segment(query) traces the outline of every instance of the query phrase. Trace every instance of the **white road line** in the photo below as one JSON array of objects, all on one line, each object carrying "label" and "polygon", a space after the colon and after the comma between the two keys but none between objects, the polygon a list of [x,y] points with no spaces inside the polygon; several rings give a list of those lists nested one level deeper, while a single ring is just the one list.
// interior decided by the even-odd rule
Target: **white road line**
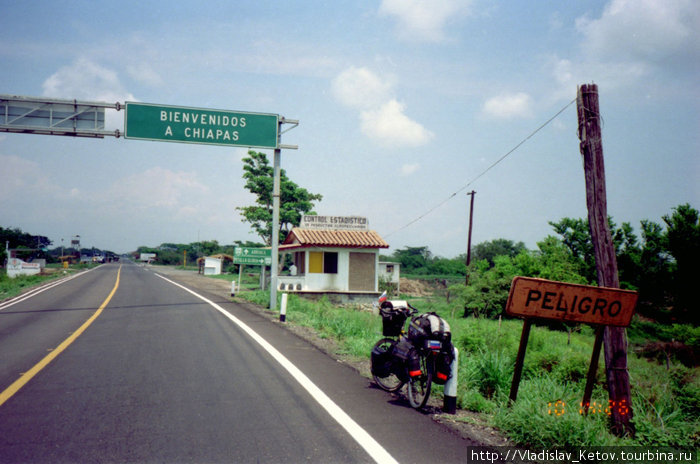
[{"label": "white road line", "polygon": [[281,353],[247,325],[214,302],[182,285],[156,273],[154,274],[160,278],[190,293],[213,307],[238,326],[272,356],[328,413],[332,418],[336,420],[377,463],[398,463],[379,443],[336,404],[301,371]]},{"label": "white road line", "polygon": [[79,276],[82,276],[92,271],[97,268],[93,268],[61,279],[57,281],[52,281],[39,287],[33,289],[28,292],[15,297],[3,303],[0,303],[0,311],[1,311],[20,302],[24,301],[45,291],[69,281]]}]

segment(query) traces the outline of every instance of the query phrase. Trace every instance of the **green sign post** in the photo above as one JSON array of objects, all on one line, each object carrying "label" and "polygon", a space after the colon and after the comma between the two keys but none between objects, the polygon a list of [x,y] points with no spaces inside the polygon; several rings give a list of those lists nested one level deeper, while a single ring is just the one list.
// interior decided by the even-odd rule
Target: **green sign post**
[{"label": "green sign post", "polygon": [[[271,249],[258,248],[252,247],[234,247],[233,262],[235,264],[239,264],[239,271],[238,286],[239,292],[241,287],[242,270],[245,265],[256,265],[261,266],[260,288],[264,290],[265,282],[265,266],[272,264],[272,257]],[[232,287],[232,297],[235,293]],[[273,275],[277,275],[273,271]]]},{"label": "green sign post", "polygon": [[234,247],[233,263],[236,264],[263,265],[271,265],[271,249],[248,247]]},{"label": "green sign post", "polygon": [[144,103],[126,102],[125,121],[125,138],[146,140],[230,146],[238,146],[273,149],[278,147],[279,116],[275,114],[242,112],[210,109],[179,107]]}]

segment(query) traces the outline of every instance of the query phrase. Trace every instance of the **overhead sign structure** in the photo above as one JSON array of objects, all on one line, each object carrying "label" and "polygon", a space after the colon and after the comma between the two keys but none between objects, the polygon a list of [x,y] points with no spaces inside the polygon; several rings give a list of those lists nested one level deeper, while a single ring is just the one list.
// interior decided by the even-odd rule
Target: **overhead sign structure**
[{"label": "overhead sign structure", "polygon": [[145,140],[230,146],[238,146],[273,149],[278,147],[279,115],[275,114],[243,112],[211,109],[181,107],[144,103],[126,102],[125,123],[125,138]]},{"label": "overhead sign structure", "polygon": [[117,109],[119,105],[100,102],[88,102],[73,100],[7,95],[0,95],[0,132],[30,133],[48,135],[62,135],[100,138],[117,135],[118,132],[105,130],[105,108]]},{"label": "overhead sign structure", "polygon": [[[281,144],[281,134],[297,126],[300,121],[281,117],[277,114],[233,111],[131,102],[121,103],[86,102],[6,95],[0,95],[0,132],[8,132],[95,137],[113,136],[118,138],[123,135],[129,139],[257,148],[274,149],[273,168],[273,183],[272,246],[270,264],[272,269],[270,299],[270,308],[275,310],[277,279],[281,169],[281,149],[298,149],[296,145]],[[122,110],[126,109],[124,120],[124,134],[118,129],[111,131],[104,130],[104,109]],[[283,124],[291,124],[291,128],[284,131],[279,130]]]},{"label": "overhead sign structure", "polygon": [[271,249],[250,247],[234,247],[233,264],[259,265],[271,265]]},{"label": "overhead sign structure", "polygon": [[638,296],[637,292],[615,289],[558,282],[541,279],[517,276],[513,280],[506,308],[506,312],[510,315],[522,317],[553,319],[572,322],[625,327],[629,325],[637,302]]}]

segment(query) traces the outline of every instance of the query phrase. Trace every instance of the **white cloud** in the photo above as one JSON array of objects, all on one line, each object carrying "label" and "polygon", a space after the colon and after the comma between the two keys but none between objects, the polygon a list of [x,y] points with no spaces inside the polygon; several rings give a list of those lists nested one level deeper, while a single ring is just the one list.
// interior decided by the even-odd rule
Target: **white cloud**
[{"label": "white cloud", "polygon": [[421,125],[407,117],[404,113],[404,105],[393,99],[378,108],[364,111],[360,114],[362,132],[386,146],[418,146],[426,143],[433,138],[434,134],[426,129]]},{"label": "white cloud", "polygon": [[163,84],[163,79],[153,68],[149,63],[142,62],[137,64],[127,65],[126,69],[129,76],[139,82],[152,86],[158,86]]},{"label": "white cloud", "polygon": [[400,176],[408,176],[416,172],[420,167],[421,166],[417,163],[413,163],[415,164],[405,164],[401,167],[400,172]]},{"label": "white cloud", "polygon": [[40,218],[45,221],[54,221],[62,215],[68,216],[67,211],[73,213],[77,211],[74,193],[74,189],[65,186],[66,180],[62,178],[60,183],[56,178],[57,173],[48,171],[42,169],[39,163],[31,161],[12,155],[0,155],[0,192],[2,216],[12,224],[16,225],[18,220],[28,220],[27,211],[32,211],[31,218]]},{"label": "white cloud", "polygon": [[196,174],[185,172],[176,172],[160,167],[155,167],[145,171],[133,174],[114,183],[109,192],[107,198],[115,199],[119,204],[122,211],[131,208],[139,210],[145,210],[151,208],[164,209],[173,212],[188,211],[188,203],[197,204],[198,196],[209,191],[208,187],[196,180]]},{"label": "white cloud", "polygon": [[379,9],[379,14],[393,16],[398,19],[398,33],[401,38],[414,41],[440,42],[446,38],[444,30],[448,22],[461,15],[466,15],[469,11],[470,1],[466,0],[383,0]]},{"label": "white cloud", "polygon": [[70,65],[61,68],[43,83],[43,92],[44,96],[73,99],[96,100],[110,102],[122,101],[135,98],[126,91],[120,81],[116,72],[110,69],[101,66],[85,58],[80,58]]},{"label": "white cloud", "polygon": [[501,119],[507,119],[527,117],[531,116],[532,99],[528,94],[520,92],[521,93],[502,95],[494,97],[486,101],[482,109],[483,113],[490,117]]},{"label": "white cloud", "polygon": [[331,87],[333,95],[344,105],[355,108],[366,108],[377,106],[383,102],[390,98],[392,85],[388,79],[383,79],[368,69],[364,67],[359,68],[351,66],[333,79]]},{"label": "white cloud", "polygon": [[[123,87],[116,72],[108,68],[99,65],[85,58],[80,58],[70,65],[64,66],[48,78],[43,84],[43,95],[50,97],[104,102],[111,103],[130,101],[136,101],[135,97]],[[123,113],[112,110],[106,110],[106,129],[122,128],[123,124]]]},{"label": "white cloud", "polygon": [[331,84],[331,90],[336,99],[345,106],[359,110],[361,130],[365,135],[378,141],[385,146],[417,146],[426,144],[434,135],[421,125],[404,114],[405,107],[392,96],[393,83],[391,78],[381,77],[365,67],[356,67],[352,66],[342,72],[334,78]]},{"label": "white cloud", "polygon": [[621,61],[626,60],[662,63],[669,61],[685,61],[692,59],[697,60],[700,49],[700,10],[695,0],[613,0],[605,7],[600,19],[591,19],[584,17],[577,19],[576,26],[587,37],[584,46],[592,55]]},{"label": "white cloud", "polygon": [[19,189],[26,187],[27,184],[31,182],[32,176],[36,173],[40,173],[41,171],[37,163],[25,160],[16,156],[10,155],[0,155],[0,165],[3,169],[0,169],[0,196],[6,199],[12,195],[18,193]]}]

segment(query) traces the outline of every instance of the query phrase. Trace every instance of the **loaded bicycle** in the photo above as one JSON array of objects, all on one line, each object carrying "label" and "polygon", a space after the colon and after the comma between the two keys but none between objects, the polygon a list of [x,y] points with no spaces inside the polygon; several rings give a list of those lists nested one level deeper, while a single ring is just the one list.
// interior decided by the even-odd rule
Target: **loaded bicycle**
[{"label": "loaded bicycle", "polygon": [[[394,393],[407,384],[407,395],[410,405],[417,409],[423,408],[429,399],[432,383],[445,384],[450,376],[453,352],[450,336],[450,328],[446,321],[434,313],[426,313],[414,316],[419,311],[404,300],[387,301],[382,294],[379,310],[382,317],[382,329],[383,337],[374,345],[371,355],[371,368],[374,381],[383,390]],[[412,315],[408,330],[404,330],[405,323]]]}]

